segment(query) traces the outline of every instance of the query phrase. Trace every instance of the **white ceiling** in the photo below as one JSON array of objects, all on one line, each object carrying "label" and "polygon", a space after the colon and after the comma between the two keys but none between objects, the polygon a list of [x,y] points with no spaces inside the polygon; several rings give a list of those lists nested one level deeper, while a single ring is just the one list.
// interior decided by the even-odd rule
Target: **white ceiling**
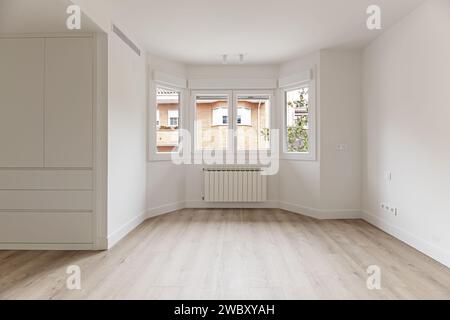
[{"label": "white ceiling", "polygon": [[[239,53],[245,54],[245,64],[274,64],[286,61],[317,50],[335,47],[349,47],[362,46],[379,35],[380,31],[369,31],[366,27],[366,10],[369,5],[378,4],[382,10],[382,20],[384,29],[394,24],[425,0],[179,0],[96,0],[99,7],[103,3],[110,5],[104,10],[110,10],[113,21],[117,23],[149,52],[170,59],[190,64],[220,64],[222,54],[237,55],[229,57],[232,63]],[[70,0],[0,0],[0,33],[65,32],[66,8]],[[83,21],[83,31],[94,31],[98,28],[84,16]]]},{"label": "white ceiling", "polygon": [[378,4],[382,10],[383,29],[387,28],[401,19],[424,1],[420,0],[110,0],[116,20],[136,36],[148,51],[158,55],[189,64],[212,64],[221,63],[221,55],[245,53],[247,64],[269,64],[282,62],[316,50],[339,46],[361,46],[375,38],[380,33],[366,29],[367,11],[369,5]]}]

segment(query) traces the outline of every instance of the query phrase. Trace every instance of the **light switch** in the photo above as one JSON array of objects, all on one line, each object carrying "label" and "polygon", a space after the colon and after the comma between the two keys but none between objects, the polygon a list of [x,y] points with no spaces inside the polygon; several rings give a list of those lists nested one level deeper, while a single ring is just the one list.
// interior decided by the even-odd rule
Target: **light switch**
[{"label": "light switch", "polygon": [[392,181],[392,173],[390,171],[386,171],[388,172],[385,172],[385,181],[390,182]]}]

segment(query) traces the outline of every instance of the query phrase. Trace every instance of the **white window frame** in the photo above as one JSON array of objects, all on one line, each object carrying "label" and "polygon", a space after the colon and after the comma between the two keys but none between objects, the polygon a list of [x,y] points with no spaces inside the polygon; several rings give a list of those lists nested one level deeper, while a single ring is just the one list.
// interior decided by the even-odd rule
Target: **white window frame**
[{"label": "white window frame", "polygon": [[[149,150],[148,149],[149,157],[149,161],[153,162],[164,161],[172,161],[172,152],[165,153],[161,153],[157,152],[157,141],[156,143],[157,135],[157,90],[158,88],[179,92],[179,104],[178,113],[179,111],[178,126],[179,130],[182,130],[185,122],[184,117],[185,95],[185,88],[181,88],[176,86],[172,86],[167,84],[156,81],[152,81],[150,86],[149,103],[149,133],[149,144],[148,142]],[[170,119],[168,119],[168,124],[170,124]],[[179,143],[182,141],[179,139]]]},{"label": "white window frame", "polygon": [[[317,161],[317,124],[316,91],[316,87],[314,79],[297,83],[294,85],[286,86],[280,89],[280,99],[279,99],[282,111],[281,116],[282,134],[281,135],[281,158],[284,160],[309,161]],[[305,87],[309,87],[309,102],[308,123],[309,127],[308,131],[309,137],[309,152],[287,152],[287,92],[304,88]]]}]

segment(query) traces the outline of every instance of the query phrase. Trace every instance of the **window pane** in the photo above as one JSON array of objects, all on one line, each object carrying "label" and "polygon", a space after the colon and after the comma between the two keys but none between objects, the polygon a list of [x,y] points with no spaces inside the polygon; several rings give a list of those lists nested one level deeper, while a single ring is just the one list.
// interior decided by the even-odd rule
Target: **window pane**
[{"label": "window pane", "polygon": [[238,96],[237,105],[237,115],[236,119],[237,125],[237,147],[239,151],[245,151],[266,150],[270,148],[270,96],[266,95],[260,96],[245,95],[247,96]]},{"label": "window pane", "polygon": [[229,108],[229,101],[228,96],[220,95],[196,96],[196,116],[195,120],[196,132],[196,148],[200,150],[226,150],[228,143],[228,130]]},{"label": "window pane", "polygon": [[179,119],[180,97],[180,93],[175,91],[168,90],[161,88],[157,88],[157,111],[156,109],[157,127],[156,144],[158,153],[166,153],[175,152],[178,150],[179,142]]},{"label": "window pane", "polygon": [[309,152],[309,90],[308,86],[303,88],[289,91],[286,92],[286,108],[287,142],[287,152],[298,153],[304,153]]}]

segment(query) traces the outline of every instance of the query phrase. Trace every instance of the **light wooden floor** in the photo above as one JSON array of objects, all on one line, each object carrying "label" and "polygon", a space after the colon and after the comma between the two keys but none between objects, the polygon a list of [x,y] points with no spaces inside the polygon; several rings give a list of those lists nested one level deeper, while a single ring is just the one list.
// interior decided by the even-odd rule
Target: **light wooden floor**
[{"label": "light wooden floor", "polygon": [[[184,210],[147,221],[109,252],[0,252],[0,299],[255,299],[450,299],[450,270],[399,241],[362,221],[319,221],[279,210]],[[66,267],[73,264],[80,265],[82,272],[82,291],[68,291],[66,287]],[[366,286],[367,268],[371,265],[378,265],[382,272],[382,291],[369,291]]]}]

